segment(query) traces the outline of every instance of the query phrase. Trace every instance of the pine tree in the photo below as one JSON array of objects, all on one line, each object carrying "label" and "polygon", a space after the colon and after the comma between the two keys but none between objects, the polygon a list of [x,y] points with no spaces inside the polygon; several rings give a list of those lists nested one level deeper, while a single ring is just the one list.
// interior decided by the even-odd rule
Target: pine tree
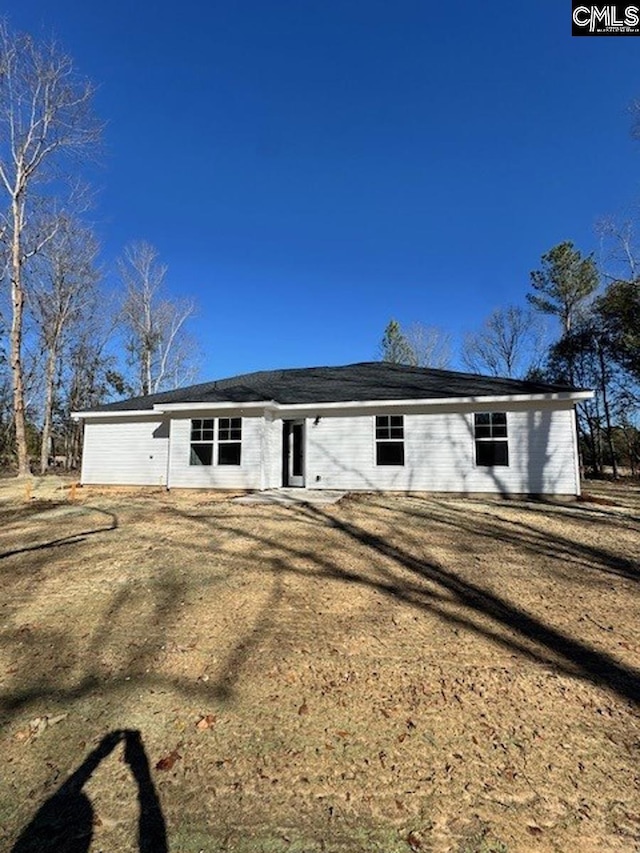
[{"label": "pine tree", "polygon": [[382,361],[395,364],[412,365],[416,365],[416,357],[413,349],[404,334],[399,324],[395,319],[391,319],[386,327],[380,347]]},{"label": "pine tree", "polygon": [[583,257],[570,241],[566,241],[554,247],[542,256],[542,268],[530,273],[531,286],[537,292],[527,294],[528,301],[540,312],[557,316],[561,322],[563,335],[571,332],[572,327],[579,315],[580,310],[598,287],[598,274],[592,256]]}]

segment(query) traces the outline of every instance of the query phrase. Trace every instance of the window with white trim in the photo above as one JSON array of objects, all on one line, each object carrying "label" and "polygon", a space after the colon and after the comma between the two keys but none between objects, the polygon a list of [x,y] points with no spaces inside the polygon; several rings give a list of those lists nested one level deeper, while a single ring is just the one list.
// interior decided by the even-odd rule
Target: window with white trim
[{"label": "window with white trim", "polygon": [[[242,418],[211,418],[193,419],[191,423],[190,444],[190,465],[199,466],[213,466],[215,455],[217,465],[241,465]],[[217,421],[217,436],[216,433],[216,419]]]},{"label": "window with white trim", "polygon": [[376,466],[404,466],[404,427],[402,415],[376,416],[375,422],[376,454]]},{"label": "window with white trim", "polygon": [[241,465],[241,457],[242,419],[239,417],[234,418],[218,418],[218,465]]},{"label": "window with white trim", "polygon": [[194,419],[191,421],[190,450],[190,465],[209,466],[213,464],[214,426],[215,419],[211,418],[205,419]]},{"label": "window with white trim", "polygon": [[507,417],[505,412],[484,412],[474,414],[475,461],[477,467],[486,467],[509,466],[509,460],[507,426]]}]

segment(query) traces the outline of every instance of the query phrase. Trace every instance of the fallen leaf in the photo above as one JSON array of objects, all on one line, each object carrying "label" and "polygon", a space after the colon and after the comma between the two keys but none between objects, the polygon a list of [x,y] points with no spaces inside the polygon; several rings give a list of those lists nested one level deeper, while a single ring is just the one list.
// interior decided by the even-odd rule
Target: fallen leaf
[{"label": "fallen leaf", "polygon": [[422,847],[422,842],[418,835],[412,831],[407,835],[406,840],[407,844],[409,845],[412,851],[419,851]]},{"label": "fallen leaf", "polygon": [[196,728],[200,730],[204,730],[209,729],[213,727],[216,721],[216,717],[211,714],[207,714],[199,719],[199,720],[196,724]]},{"label": "fallen leaf", "polygon": [[299,715],[304,715],[309,713],[309,710],[305,699],[303,702],[301,706],[299,707],[298,712]]},{"label": "fallen leaf", "polygon": [[155,769],[160,771],[169,770],[173,767],[177,760],[182,758],[177,749],[170,753],[159,760],[156,765]]},{"label": "fallen leaf", "polygon": [[534,836],[538,836],[542,834],[542,830],[539,826],[535,825],[527,825],[527,829],[530,834]]}]

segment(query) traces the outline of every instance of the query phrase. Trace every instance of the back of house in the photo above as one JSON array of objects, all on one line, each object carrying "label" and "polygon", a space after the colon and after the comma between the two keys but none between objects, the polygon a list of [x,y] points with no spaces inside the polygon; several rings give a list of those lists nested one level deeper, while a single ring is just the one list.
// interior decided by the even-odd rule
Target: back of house
[{"label": "back of house", "polygon": [[321,489],[556,495],[579,495],[580,483],[574,405],[593,396],[590,391],[564,386],[376,362],[343,366],[263,371],[113,403],[95,410],[75,413],[85,424],[81,483],[191,488],[259,490],[286,487]]}]

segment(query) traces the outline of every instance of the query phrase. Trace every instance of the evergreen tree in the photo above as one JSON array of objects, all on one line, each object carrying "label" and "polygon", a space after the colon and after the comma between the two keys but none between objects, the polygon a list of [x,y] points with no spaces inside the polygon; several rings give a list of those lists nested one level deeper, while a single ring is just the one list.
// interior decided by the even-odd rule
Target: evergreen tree
[{"label": "evergreen tree", "polygon": [[416,365],[416,360],[415,353],[409,342],[403,332],[399,324],[395,319],[391,319],[387,325],[384,334],[380,347],[382,361],[396,364],[411,365]]},{"label": "evergreen tree", "polygon": [[527,299],[535,308],[543,313],[557,316],[561,323],[563,335],[569,333],[590,296],[594,294],[599,282],[598,275],[592,255],[584,258],[569,240],[554,247],[541,258],[541,269],[531,272],[530,279],[531,285],[535,292],[527,294]]},{"label": "evergreen tree", "polygon": [[613,281],[606,289],[603,295],[597,300],[595,308],[607,338],[609,356],[632,377],[635,382],[640,382],[640,281]]}]

